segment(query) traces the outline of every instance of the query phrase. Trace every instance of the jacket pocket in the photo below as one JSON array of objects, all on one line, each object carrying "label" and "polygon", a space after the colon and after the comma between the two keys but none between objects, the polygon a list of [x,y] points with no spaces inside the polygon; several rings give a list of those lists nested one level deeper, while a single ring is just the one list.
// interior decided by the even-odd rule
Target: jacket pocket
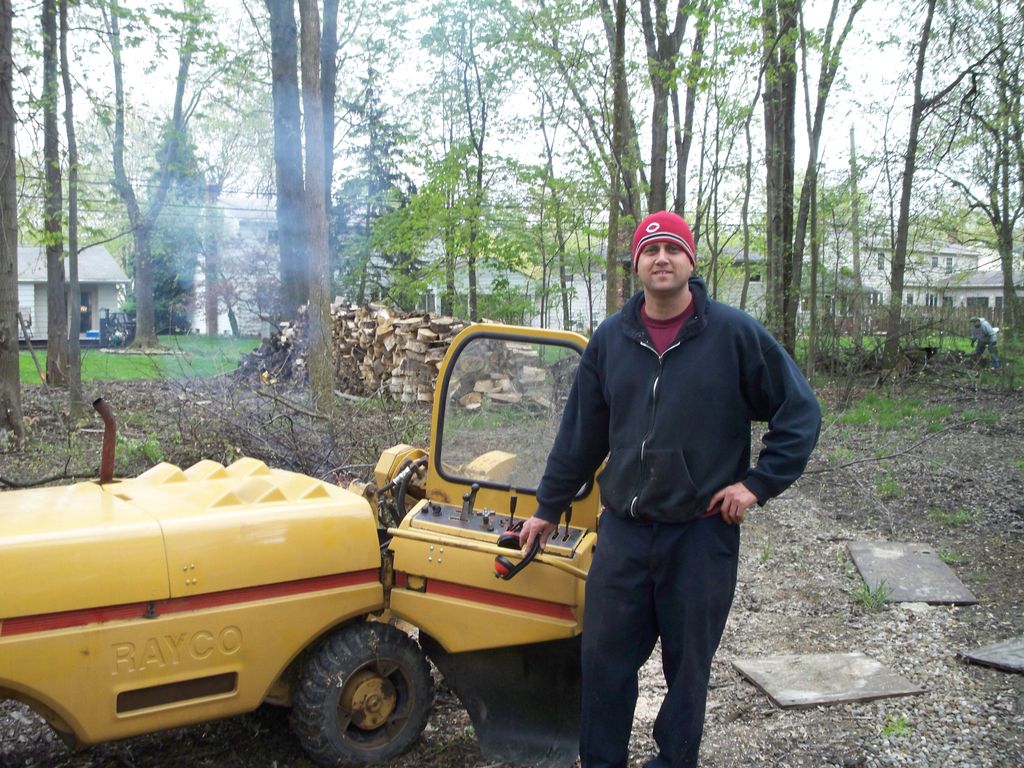
[{"label": "jacket pocket", "polygon": [[612,448],[605,466],[596,478],[599,486],[603,504],[609,509],[619,514],[627,514],[629,505],[637,492],[640,473],[639,449],[631,446],[626,448]]},{"label": "jacket pocket", "polygon": [[639,492],[637,511],[640,515],[647,515],[657,518],[675,517],[681,514],[688,517],[687,513],[697,497],[697,489],[682,451],[678,449],[647,450],[642,465],[642,476],[637,485]]}]

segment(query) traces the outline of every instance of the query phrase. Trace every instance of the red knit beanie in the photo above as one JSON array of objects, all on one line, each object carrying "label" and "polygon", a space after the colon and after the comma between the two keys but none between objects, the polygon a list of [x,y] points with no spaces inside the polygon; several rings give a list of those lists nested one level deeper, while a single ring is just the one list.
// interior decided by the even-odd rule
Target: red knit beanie
[{"label": "red knit beanie", "polygon": [[664,211],[651,214],[641,221],[635,232],[633,240],[633,259],[634,271],[637,271],[639,255],[642,249],[648,244],[658,242],[671,242],[679,245],[690,259],[691,263],[695,268],[695,248],[692,234],[689,226],[685,220],[676,213],[668,211]]}]

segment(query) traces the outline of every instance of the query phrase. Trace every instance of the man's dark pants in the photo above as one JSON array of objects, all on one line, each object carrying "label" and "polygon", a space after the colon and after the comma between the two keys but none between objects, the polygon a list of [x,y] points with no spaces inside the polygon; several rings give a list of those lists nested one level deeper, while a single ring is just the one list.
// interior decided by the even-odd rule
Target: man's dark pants
[{"label": "man's dark pants", "polygon": [[598,544],[588,576],[583,634],[581,752],[582,768],[625,768],[638,688],[637,673],[661,637],[663,669],[668,689],[653,728],[660,754],[646,763],[648,768],[688,768],[697,765],[712,658],[721,638],[735,591],[739,544],[739,526],[726,524],[718,515],[681,524],[640,523],[622,520],[607,512],[601,516]]}]

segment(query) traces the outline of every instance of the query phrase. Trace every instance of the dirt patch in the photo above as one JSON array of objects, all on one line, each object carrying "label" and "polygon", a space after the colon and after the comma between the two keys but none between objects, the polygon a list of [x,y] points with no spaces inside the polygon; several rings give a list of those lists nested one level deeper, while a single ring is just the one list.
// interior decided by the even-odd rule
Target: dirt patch
[{"label": "dirt patch", "polygon": [[[738,766],[1014,766],[1024,764],[1024,677],[962,662],[959,652],[1024,634],[1024,403],[1019,393],[971,386],[951,388],[939,382],[914,392],[918,412],[881,426],[876,422],[848,423],[831,409],[807,474],[786,495],[750,515],[744,527],[737,597],[713,671],[701,765],[713,768]],[[397,442],[425,443],[426,412],[347,402],[329,420],[314,414],[309,403],[291,391],[259,395],[224,380],[211,382],[142,383],[105,388],[122,428],[117,474],[136,474],[161,459],[185,466],[205,456],[224,462],[245,454],[325,478],[365,474],[381,449]],[[0,765],[64,768],[186,766],[311,766],[288,730],[288,711],[268,706],[246,716],[69,752],[37,716],[18,703],[0,702]],[[926,689],[922,695],[848,705],[782,711],[734,670],[730,661],[740,656],[861,651]],[[873,609],[857,597],[863,584],[845,550],[853,539],[919,542],[934,546],[981,602],[966,608],[891,605]],[[39,388],[27,388],[24,396],[29,438],[24,450],[0,454],[0,477],[22,480],[56,474],[95,475],[101,437],[98,420],[90,417],[71,432]],[[393,766],[499,767],[479,754],[468,718],[453,695],[441,683],[431,721],[416,747]],[[657,651],[642,673],[631,765],[638,766],[656,751],[649,734],[663,690]],[[839,398],[823,390],[825,402]]]}]

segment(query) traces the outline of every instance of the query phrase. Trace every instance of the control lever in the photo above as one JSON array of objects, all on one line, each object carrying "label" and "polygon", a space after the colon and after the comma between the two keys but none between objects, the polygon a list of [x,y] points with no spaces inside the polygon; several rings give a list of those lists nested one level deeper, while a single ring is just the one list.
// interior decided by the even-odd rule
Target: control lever
[{"label": "control lever", "polygon": [[[540,550],[541,538],[538,534],[534,539],[530,548],[517,564],[505,556],[496,556],[494,563],[495,577],[508,580],[514,577],[534,559]],[[519,549],[519,532],[510,530],[502,534],[498,540],[498,546],[511,549]]]},{"label": "control lever", "polygon": [[565,542],[568,541],[570,532],[570,525],[572,517],[572,506],[570,505],[565,512],[565,525],[564,534],[561,541]]},{"label": "control lever", "polygon": [[478,483],[473,483],[470,488],[470,491],[464,494],[463,499],[463,503],[459,520],[462,522],[468,522],[475,504],[475,499],[480,487]]}]

